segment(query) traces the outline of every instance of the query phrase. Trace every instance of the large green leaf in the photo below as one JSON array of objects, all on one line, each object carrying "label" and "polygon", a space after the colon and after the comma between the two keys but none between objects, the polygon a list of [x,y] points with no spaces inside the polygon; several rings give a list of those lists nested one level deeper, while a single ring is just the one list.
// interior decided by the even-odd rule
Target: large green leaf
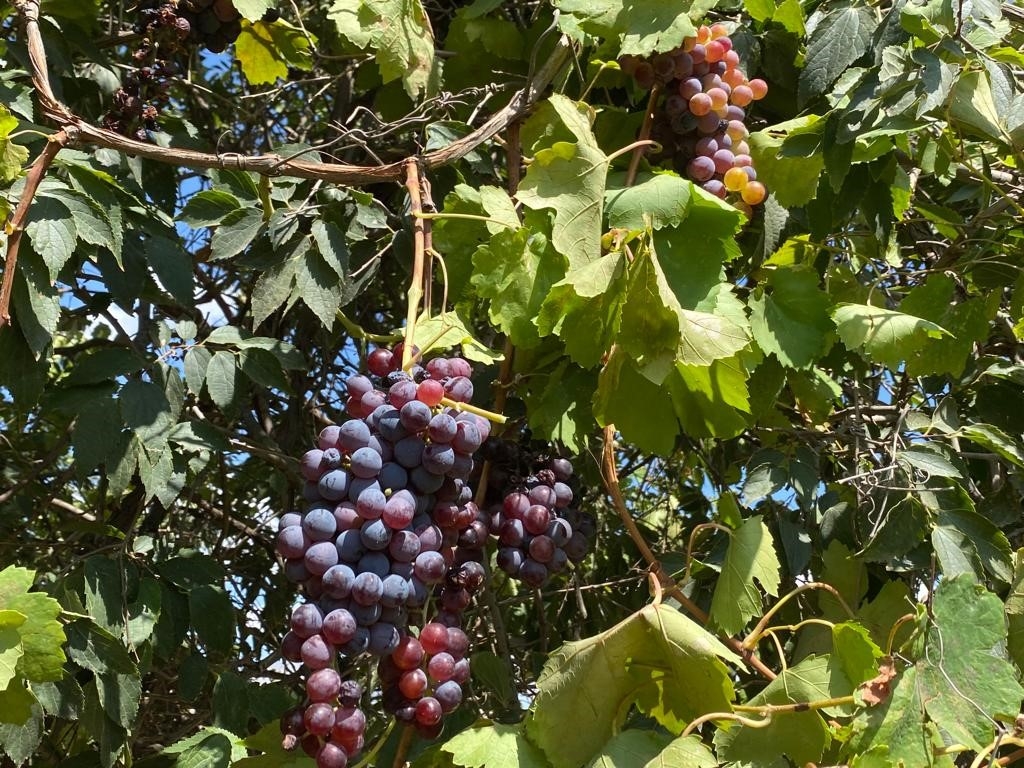
[{"label": "large green leaf", "polygon": [[246,79],[252,84],[264,84],[287,78],[290,68],[309,70],[312,64],[309,33],[278,18],[275,22],[257,20],[253,23],[245,21],[235,45],[235,53]]},{"label": "large green leaf", "polygon": [[19,613],[26,619],[16,627],[23,653],[16,663],[15,671],[29,681],[40,682],[59,680],[63,675],[65,633],[57,618],[61,613],[60,603],[41,592],[29,592],[34,580],[33,571],[15,566],[9,566],[0,572],[0,610]]},{"label": "large green leaf", "polygon": [[[556,5],[563,14],[562,25],[564,30],[571,33],[577,28],[589,34],[613,40],[618,43],[620,54],[634,54],[644,56],[653,52],[668,51],[681,45],[684,37],[695,35],[695,27],[688,14],[691,3],[666,3],[659,0],[568,0],[557,0]],[[701,6],[702,10],[696,14],[699,19],[708,6]]]},{"label": "large green leaf", "polygon": [[936,324],[922,318],[901,312],[868,305],[842,303],[832,311],[832,317],[836,324],[840,338],[849,349],[862,349],[870,359],[894,367],[909,359],[926,346],[930,339],[940,339],[949,333]]},{"label": "large green leaf", "polygon": [[774,353],[784,365],[797,368],[807,368],[829,349],[833,325],[828,314],[829,296],[819,288],[819,278],[813,268],[794,266],[775,270],[769,276],[767,283],[771,288],[770,294],[765,288],[758,288],[748,303],[751,310],[751,329],[755,340],[764,352]]},{"label": "large green leaf", "polygon": [[552,241],[556,249],[569,260],[570,268],[576,268],[599,257],[605,187],[608,162],[592,133],[589,106],[555,94],[547,103],[547,109],[538,113],[548,119],[557,119],[574,141],[559,140],[537,151],[517,193],[519,201],[532,209],[554,209]]},{"label": "large green leaf", "polygon": [[725,634],[732,635],[743,629],[751,618],[762,611],[762,598],[755,581],[770,595],[777,596],[780,583],[780,565],[773,544],[771,533],[759,514],[745,520],[742,526],[731,534],[729,546],[713,596],[710,614],[712,622]]},{"label": "large green leaf", "polygon": [[467,768],[539,768],[548,768],[549,764],[543,753],[526,738],[520,725],[491,724],[486,721],[460,732],[443,744],[441,749],[450,754],[453,764]]},{"label": "large green leaf", "polygon": [[875,15],[865,6],[840,6],[828,12],[818,22],[808,40],[804,68],[800,76],[798,95],[801,101],[805,103],[815,97],[823,94],[847,68],[867,52],[872,36],[877,24]]}]

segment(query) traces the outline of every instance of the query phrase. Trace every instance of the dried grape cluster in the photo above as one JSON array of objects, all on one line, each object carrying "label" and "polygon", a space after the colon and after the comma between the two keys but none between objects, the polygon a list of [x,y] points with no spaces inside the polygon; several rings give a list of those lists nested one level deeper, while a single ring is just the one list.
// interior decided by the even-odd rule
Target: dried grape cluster
[{"label": "dried grape cluster", "polygon": [[[474,468],[473,456],[490,433],[489,421],[462,408],[473,395],[470,365],[460,358],[436,358],[402,371],[402,345],[393,350],[377,349],[368,356],[369,375],[357,375],[346,380],[348,421],[322,430],[316,447],[303,455],[301,466],[307,510],[281,517],[277,545],[288,579],[302,585],[307,599],[292,612],[290,630],[282,640],[282,656],[307,667],[306,702],[282,721],[286,747],[302,746],[324,768],[338,768],[361,749],[365,717],[355,709],[359,695],[353,681],[343,679],[338,670],[340,657],[350,660],[367,653],[382,659],[380,671],[386,709],[429,736],[439,734],[443,715],[457,707],[462,698],[461,684],[468,679],[468,637],[459,627],[464,610],[484,581],[483,548],[488,531],[467,483]],[[426,606],[438,609],[427,623]]]},{"label": "dried grape cluster", "polygon": [[[192,47],[199,46],[214,52],[220,52],[237,39],[242,29],[242,17],[231,0],[181,0],[177,3],[145,0],[137,8],[138,17],[133,29],[139,39],[131,57],[135,67],[124,76],[122,86],[114,93],[112,106],[102,120],[103,127],[141,141],[148,140],[150,132],[159,130],[158,120],[162,109],[169,101],[168,88],[171,79],[181,73]],[[273,21],[279,16],[273,8],[264,16],[264,20]]]},{"label": "dried grape cluster", "polygon": [[748,79],[739,65],[741,60],[723,23],[700,27],[696,36],[686,38],[678,49],[643,59],[626,55],[620,61],[621,68],[633,77],[640,87],[648,89],[659,83],[666,94],[652,129],[652,137],[662,145],[663,158],[669,159],[677,170],[712,194],[730,201],[749,216],[753,206],[762,203],[768,192],[758,179],[748,148],[747,107],[767,95],[768,85],[761,79]]}]

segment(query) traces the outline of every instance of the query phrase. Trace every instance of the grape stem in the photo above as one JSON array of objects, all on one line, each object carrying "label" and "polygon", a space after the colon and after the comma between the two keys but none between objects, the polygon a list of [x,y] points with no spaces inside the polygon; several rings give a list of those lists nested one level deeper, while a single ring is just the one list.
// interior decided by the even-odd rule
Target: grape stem
[{"label": "grape stem", "polygon": [[489,411],[467,403],[458,402],[444,396],[441,400],[441,404],[461,412],[468,412],[487,419],[498,424],[505,424],[508,418],[502,414]]},{"label": "grape stem", "polygon": [[407,724],[403,729],[396,751],[393,763],[391,768],[402,768],[405,764],[405,759],[415,735],[415,731],[413,727]]},{"label": "grape stem", "polygon": [[405,185],[409,195],[412,220],[414,245],[412,274],[407,295],[407,314],[402,357],[402,369],[407,370],[412,365],[415,331],[420,302],[423,296],[423,285],[425,254],[425,225],[422,212],[421,182],[417,158],[410,157],[405,162],[406,173]]},{"label": "grape stem", "polygon": [[640,141],[648,140],[652,129],[658,99],[661,93],[661,85],[657,83],[651,88],[643,123],[640,130],[638,142],[630,146],[635,147],[626,175],[625,182],[626,187],[632,186],[635,182],[641,159],[644,153],[645,146],[636,146]]},{"label": "grape stem", "polygon": [[349,768],[365,768],[370,765],[389,737],[393,729],[396,722],[394,719],[391,719],[381,736],[377,740],[372,747],[360,761]]},{"label": "grape stem", "polygon": [[619,157],[634,151],[639,151],[645,148],[661,148],[661,144],[653,139],[640,139],[618,150],[607,156],[606,161],[610,164]]},{"label": "grape stem", "polygon": [[415,218],[428,221],[442,220],[464,220],[477,221],[487,223],[493,223],[511,229],[517,229],[520,225],[510,223],[486,216],[474,214],[444,213],[445,212],[431,213],[425,213],[421,212],[412,214]]}]

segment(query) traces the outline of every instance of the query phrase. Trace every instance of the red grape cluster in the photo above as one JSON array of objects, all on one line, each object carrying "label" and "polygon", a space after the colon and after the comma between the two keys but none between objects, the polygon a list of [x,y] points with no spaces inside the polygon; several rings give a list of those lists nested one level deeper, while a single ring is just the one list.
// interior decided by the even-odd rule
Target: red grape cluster
[{"label": "red grape cluster", "polygon": [[[320,768],[338,768],[343,750],[349,758],[361,743],[349,718],[362,719],[361,715],[345,714],[345,726],[335,739],[341,710],[355,706],[342,699],[347,684],[336,668],[340,653],[350,658],[366,653],[394,661],[402,670],[412,672],[410,647],[421,647],[416,663],[426,663],[423,680],[437,684],[428,690],[426,683],[418,691],[407,682],[392,711],[428,732],[439,731],[442,716],[461,702],[461,684],[468,676],[468,661],[462,664],[469,643],[458,624],[473,595],[483,585],[485,572],[480,560],[487,539],[486,523],[473,501],[468,479],[474,467],[473,455],[491,432],[488,420],[460,409],[473,395],[470,364],[459,358],[436,358],[403,371],[401,344],[395,350],[378,349],[368,356],[369,375],[354,375],[346,381],[350,419],[336,426],[324,428],[315,447],[302,456],[303,494],[309,505],[304,513],[287,513],[281,517],[276,549],[283,558],[288,579],[302,585],[308,599],[293,610],[290,629],[282,641],[282,656],[310,670],[301,727],[295,714],[282,723],[286,740],[292,746],[300,744],[317,759]],[[409,629],[411,612],[421,612],[433,595],[439,610],[432,625],[425,625],[417,640]],[[427,626],[439,626],[446,631],[443,644],[438,636],[428,640],[424,633]]]},{"label": "red grape cluster", "polygon": [[231,0],[180,0],[178,6],[183,16],[188,19],[191,25],[193,42],[215,53],[223,52],[226,47],[237,39],[241,31],[241,16]]},{"label": "red grape cluster", "polygon": [[568,483],[573,471],[572,464],[565,458],[554,458],[542,469],[506,494],[502,502],[491,507],[490,529],[498,539],[497,565],[507,574],[535,588],[541,587],[551,575],[564,571],[570,561],[579,563],[588,553],[589,542],[582,528],[579,514],[571,508],[573,492]]},{"label": "red grape cluster", "polygon": [[754,170],[747,143],[746,110],[752,102],[764,99],[768,85],[761,79],[748,79],[739,65],[740,59],[724,24],[700,27],[696,37],[687,37],[678,49],[646,59],[629,56],[620,59],[621,68],[643,88],[648,89],[659,83],[666,94],[652,130],[652,137],[662,145],[663,156],[671,159],[676,169],[712,194],[730,201],[749,216],[753,206],[763,202],[767,192]]}]

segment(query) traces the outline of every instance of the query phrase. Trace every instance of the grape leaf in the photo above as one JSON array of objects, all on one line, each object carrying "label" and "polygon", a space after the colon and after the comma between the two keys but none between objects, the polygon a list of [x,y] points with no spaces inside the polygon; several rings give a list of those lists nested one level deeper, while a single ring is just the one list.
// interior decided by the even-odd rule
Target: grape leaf
[{"label": "grape leaf", "polygon": [[1008,648],[1009,654],[1019,669],[1024,669],[1024,547],[1015,552],[1014,565],[1014,574],[1009,593],[1006,600],[1005,607],[1008,623]]},{"label": "grape leaf", "polygon": [[650,412],[672,413],[672,401],[665,389],[653,383],[637,369],[634,362],[619,347],[615,347],[599,376],[598,388],[593,400],[593,413],[599,424],[603,425],[614,423],[625,439],[636,444],[639,448],[665,456],[669,455],[674,448],[679,426],[675,419],[650,419]]},{"label": "grape leaf", "polygon": [[246,79],[252,84],[269,84],[288,77],[289,68],[311,70],[312,62],[308,32],[298,28],[281,19],[270,22],[258,20],[243,21],[241,32],[235,44],[235,53]]},{"label": "grape leaf", "polygon": [[735,357],[712,361],[709,366],[676,365],[673,373],[665,381],[671,395],[675,411],[685,433],[694,437],[731,437],[741,433],[747,426],[746,415],[750,413],[747,384],[749,376],[740,360]]},{"label": "grape leaf", "polygon": [[781,154],[782,145],[787,136],[794,132],[816,129],[823,118],[816,115],[810,115],[774,125],[753,133],[748,138],[750,152],[758,173],[758,177],[773,194],[782,207],[795,207],[804,205],[814,198],[820,174],[824,167],[824,159],[821,152],[816,151],[803,155]]},{"label": "grape leaf", "polygon": [[934,323],[912,315],[869,305],[841,303],[832,312],[840,337],[848,349],[862,348],[870,359],[893,367],[910,358],[927,344],[929,339],[937,339],[947,335],[947,331]]},{"label": "grape leaf", "polygon": [[[563,14],[560,21],[565,32],[570,33],[577,27],[587,33],[619,42],[620,55],[631,54],[645,56],[653,52],[667,51],[681,45],[684,37],[695,35],[695,27],[689,16],[690,3],[667,3],[662,0],[557,0],[556,5]],[[695,14],[698,18],[702,17],[706,7]]]},{"label": "grape leaf", "polygon": [[824,93],[846,69],[866,52],[877,24],[870,10],[862,6],[844,6],[830,11],[818,22],[808,40],[804,68],[800,76],[798,94],[800,102],[805,104],[811,99]]},{"label": "grape leaf", "polygon": [[25,232],[31,242],[33,250],[42,258],[48,270],[51,283],[56,280],[59,272],[73,255],[77,234],[75,220],[65,204],[53,197],[42,197],[34,201],[29,211]]},{"label": "grape leaf", "polygon": [[16,628],[24,651],[16,666],[16,672],[31,682],[41,682],[59,680],[63,675],[63,665],[66,659],[62,648],[66,638],[61,624],[57,619],[61,612],[60,603],[41,592],[29,592],[34,580],[34,574],[30,570],[10,565],[0,572],[0,610],[18,612],[26,617],[25,621]]},{"label": "grape leaf", "polygon": [[661,753],[668,743],[670,737],[660,732],[630,728],[618,734],[603,746],[600,752],[589,764],[587,768],[626,768],[648,763]]},{"label": "grape leaf", "polygon": [[703,744],[698,736],[694,735],[678,737],[667,745],[661,752],[646,763],[642,768],[716,768],[720,764],[711,751]]},{"label": "grape leaf", "polygon": [[551,248],[547,237],[541,232],[524,227],[517,230],[506,229],[492,236],[488,244],[478,248],[473,258],[475,270],[472,279],[478,295],[489,300],[489,315],[491,322],[504,332],[516,346],[528,348],[540,343],[540,335],[534,321],[551,287],[565,275],[565,260]]},{"label": "grape leaf", "polygon": [[18,121],[4,105],[0,104],[0,184],[6,185],[12,182],[20,176],[22,165],[27,161],[29,154],[27,147],[16,144],[9,139],[10,133],[18,127]]},{"label": "grape leaf", "polygon": [[235,8],[241,16],[251,22],[257,21],[269,10],[276,7],[274,0],[233,0],[233,4]]},{"label": "grape leaf", "polygon": [[677,227],[687,218],[693,183],[671,174],[656,174],[627,187],[609,187],[605,194],[605,207],[609,227],[633,230],[644,230],[649,226],[656,230],[666,227]]},{"label": "grape leaf", "polygon": [[562,126],[561,133],[569,133],[576,141],[559,140],[535,151],[534,158],[520,186],[516,197],[530,209],[554,209],[552,241],[556,249],[569,260],[570,268],[576,268],[599,257],[607,163],[607,159],[592,133],[589,107],[560,95],[553,95],[547,103],[548,109],[538,114],[557,119]]},{"label": "grape leaf", "polygon": [[543,753],[524,736],[520,725],[495,724],[484,721],[457,734],[442,745],[440,749],[450,754],[453,764],[467,768],[537,768],[548,768],[549,764]]},{"label": "grape leaf", "polygon": [[758,288],[748,302],[751,310],[751,329],[755,340],[764,352],[774,353],[785,366],[805,369],[826,353],[830,344],[829,336],[833,326],[828,314],[829,296],[819,288],[819,277],[816,271],[808,267],[793,266],[777,269],[770,273],[766,284],[772,288],[769,294],[763,286]]},{"label": "grape leaf", "polygon": [[755,579],[769,595],[777,596],[780,583],[780,565],[773,544],[771,533],[759,514],[747,519],[739,529],[733,532],[712,600],[710,615],[712,623],[724,633],[730,635],[738,633],[752,617],[760,613],[762,609],[761,593],[755,584]]},{"label": "grape leaf", "polygon": [[24,654],[24,649],[18,629],[27,619],[26,615],[12,609],[0,609],[0,689],[6,688],[16,676],[16,667],[19,660]]}]

